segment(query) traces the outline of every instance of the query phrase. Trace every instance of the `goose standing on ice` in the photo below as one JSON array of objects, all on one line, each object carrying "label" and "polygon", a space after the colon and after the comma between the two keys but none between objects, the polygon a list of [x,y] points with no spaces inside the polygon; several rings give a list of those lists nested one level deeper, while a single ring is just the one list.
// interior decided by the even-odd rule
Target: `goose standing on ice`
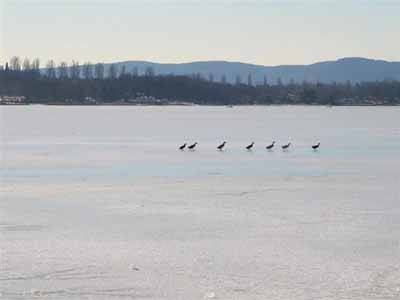
[{"label": "goose standing on ice", "polygon": [[250,145],[246,146],[247,151],[248,150],[251,150],[254,145],[254,143],[253,141]]},{"label": "goose standing on ice", "polygon": [[179,150],[184,150],[187,144],[185,143],[179,147]]},{"label": "goose standing on ice", "polygon": [[320,146],[320,142],[316,143],[318,144],[312,145],[312,149],[315,150],[317,150]]},{"label": "goose standing on ice", "polygon": [[222,151],[222,150],[224,147],[226,143],[225,141],[216,148],[221,151]]},{"label": "goose standing on ice", "polygon": [[266,149],[270,150],[274,147],[275,143],[275,141],[273,141],[272,144],[268,145],[266,148]]},{"label": "goose standing on ice", "polygon": [[289,148],[291,144],[290,142],[287,144],[282,146],[282,149],[285,150]]},{"label": "goose standing on ice", "polygon": [[188,149],[192,150],[196,147],[197,143],[196,141],[195,143],[189,146],[188,145]]}]

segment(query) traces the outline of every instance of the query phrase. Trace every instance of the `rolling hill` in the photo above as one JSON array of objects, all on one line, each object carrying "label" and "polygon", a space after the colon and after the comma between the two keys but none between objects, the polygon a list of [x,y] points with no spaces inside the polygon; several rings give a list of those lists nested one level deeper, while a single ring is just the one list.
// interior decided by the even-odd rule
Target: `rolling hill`
[{"label": "rolling hill", "polygon": [[344,58],[333,61],[328,61],[320,62],[308,65],[294,65],[264,66],[237,62],[219,61],[204,61],[185,63],[169,64],[140,61],[128,61],[115,63],[119,68],[124,64],[128,72],[136,66],[141,74],[149,67],[153,68],[156,74],[169,74],[182,75],[201,74],[204,78],[208,78],[209,74],[213,74],[214,80],[219,81],[224,74],[228,82],[234,82],[236,77],[240,75],[242,82],[246,83],[249,73],[252,77],[253,83],[262,83],[265,75],[269,83],[276,83],[279,77],[283,83],[287,83],[291,81],[300,82],[304,81],[329,83],[334,81],[341,82],[349,81],[353,82],[370,81],[380,81],[388,79],[400,80],[400,62],[392,62],[386,61],[352,57],[354,58]]}]

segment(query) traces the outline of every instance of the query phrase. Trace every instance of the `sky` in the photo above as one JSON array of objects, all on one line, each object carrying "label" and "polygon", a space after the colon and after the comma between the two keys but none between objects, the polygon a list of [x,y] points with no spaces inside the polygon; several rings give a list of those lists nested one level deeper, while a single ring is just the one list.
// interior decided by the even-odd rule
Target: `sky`
[{"label": "sky", "polygon": [[0,65],[13,56],[40,58],[42,62],[52,59],[57,62],[77,60],[81,62],[111,62],[133,60],[142,60],[167,63],[213,60],[237,61],[264,65],[305,64],[345,57],[363,57],[393,61],[400,61],[400,0],[388,1],[338,0],[334,1],[314,0],[282,1],[262,0],[219,0],[187,1],[169,0],[0,0]]}]

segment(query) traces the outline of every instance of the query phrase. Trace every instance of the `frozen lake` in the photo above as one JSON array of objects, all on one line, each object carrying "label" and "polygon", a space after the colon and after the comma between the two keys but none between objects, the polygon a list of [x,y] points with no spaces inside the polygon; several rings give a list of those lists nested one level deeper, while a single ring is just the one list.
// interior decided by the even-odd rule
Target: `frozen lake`
[{"label": "frozen lake", "polygon": [[[74,107],[40,106],[4,107],[0,108],[1,157],[0,242],[0,299],[227,299],[263,300],[268,299],[358,299],[400,299],[400,107],[218,107]],[[196,151],[180,151],[176,148],[184,142],[199,142]],[[274,139],[278,147],[270,152],[264,148]],[[218,152],[215,147],[226,139],[226,151]],[[279,146],[292,141],[291,150],[284,152]],[[315,153],[310,146],[321,140],[321,149]],[[251,152],[243,148],[253,140],[256,145]]]}]

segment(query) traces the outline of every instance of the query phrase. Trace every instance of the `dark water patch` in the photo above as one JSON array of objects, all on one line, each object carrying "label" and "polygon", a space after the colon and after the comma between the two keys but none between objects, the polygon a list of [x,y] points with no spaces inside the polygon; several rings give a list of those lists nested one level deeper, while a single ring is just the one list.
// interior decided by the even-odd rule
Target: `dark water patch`
[{"label": "dark water patch", "polygon": [[70,296],[79,296],[79,298],[84,297],[97,297],[97,299],[111,299],[115,298],[119,299],[123,298],[124,299],[143,299],[152,298],[156,297],[152,294],[146,293],[141,293],[136,290],[138,289],[125,289],[126,288],[119,290],[120,289],[115,289],[110,291],[104,290],[86,291],[68,292],[69,297]]},{"label": "dark water patch", "polygon": [[46,227],[42,225],[10,225],[12,224],[2,225],[0,223],[0,231],[5,232],[23,232],[36,231],[40,231]]},{"label": "dark water patch", "polygon": [[261,194],[269,192],[282,192],[280,191],[289,192],[297,192],[303,190],[300,188],[290,188],[284,187],[286,188],[271,188],[256,190],[243,191],[233,192],[225,192],[213,194],[213,195],[218,196],[237,197],[241,197],[253,194]]},{"label": "dark water patch", "polygon": [[18,276],[6,277],[0,278],[0,281],[4,281],[37,280],[61,280],[84,279],[93,279],[104,278],[105,272],[96,272],[96,274],[91,273],[91,271],[86,268],[67,268],[69,269],[56,270],[56,271],[40,273],[32,275],[22,276]]}]

